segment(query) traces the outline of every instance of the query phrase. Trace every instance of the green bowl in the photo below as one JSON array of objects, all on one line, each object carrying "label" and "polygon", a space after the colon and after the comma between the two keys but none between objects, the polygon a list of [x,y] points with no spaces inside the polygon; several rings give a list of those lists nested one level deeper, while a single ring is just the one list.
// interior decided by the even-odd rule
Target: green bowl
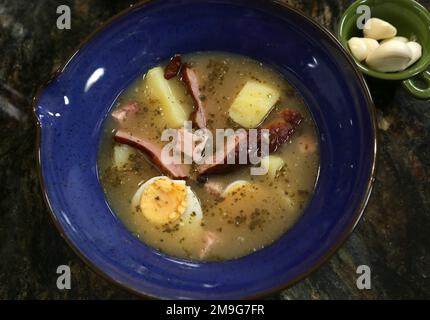
[{"label": "green bowl", "polygon": [[[403,80],[404,87],[414,96],[421,99],[430,99],[430,73],[427,69],[430,64],[430,14],[428,10],[414,0],[360,0],[355,2],[346,10],[341,19],[338,30],[338,37],[343,46],[350,52],[347,42],[351,37],[363,37],[363,33],[358,26],[358,22],[362,21],[365,7],[360,6],[367,6],[370,10],[371,17],[380,18],[390,23],[396,27],[398,31],[398,36],[403,36],[416,41],[421,44],[423,51],[421,59],[404,71],[393,73],[384,73],[373,70],[356,60],[356,63],[361,71],[366,74],[373,77],[386,80]],[[424,89],[417,81],[418,79],[424,82],[426,87]]]}]

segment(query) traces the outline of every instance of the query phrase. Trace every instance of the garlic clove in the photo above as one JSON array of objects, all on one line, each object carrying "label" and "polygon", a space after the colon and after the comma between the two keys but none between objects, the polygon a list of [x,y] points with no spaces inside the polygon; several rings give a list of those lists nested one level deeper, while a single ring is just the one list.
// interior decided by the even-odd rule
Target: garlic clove
[{"label": "garlic clove", "polygon": [[361,62],[361,61],[365,60],[368,54],[368,49],[366,43],[363,38],[353,37],[348,41],[348,45],[352,54],[355,58],[357,60]]},{"label": "garlic clove", "polygon": [[380,46],[379,42],[373,39],[367,38],[363,38],[366,43],[368,51],[368,55],[366,57],[372,52]]},{"label": "garlic clove", "polygon": [[397,30],[394,26],[387,22],[381,19],[377,18],[371,18],[365,23],[363,32],[365,38],[369,38],[373,39],[378,40],[386,39],[395,37],[397,34]]},{"label": "garlic clove", "polygon": [[384,72],[396,72],[405,70],[412,59],[412,51],[407,44],[400,41],[393,40],[385,43],[381,45],[376,49],[367,57],[366,62],[368,66],[377,71]]},{"label": "garlic clove", "polygon": [[408,65],[408,67],[412,65],[420,59],[422,55],[422,47],[419,43],[411,41],[407,43],[407,46],[411,49],[412,53],[412,58]]},{"label": "garlic clove", "polygon": [[353,37],[348,41],[348,45],[350,49],[351,53],[352,53],[356,60],[360,61],[360,62],[365,60],[370,53],[370,52],[374,51],[378,46],[379,48],[379,44],[376,40],[372,39]]},{"label": "garlic clove", "polygon": [[380,44],[383,44],[389,41],[396,40],[396,41],[400,41],[404,43],[408,43],[409,41],[409,39],[405,37],[397,36],[395,37],[383,40]]}]

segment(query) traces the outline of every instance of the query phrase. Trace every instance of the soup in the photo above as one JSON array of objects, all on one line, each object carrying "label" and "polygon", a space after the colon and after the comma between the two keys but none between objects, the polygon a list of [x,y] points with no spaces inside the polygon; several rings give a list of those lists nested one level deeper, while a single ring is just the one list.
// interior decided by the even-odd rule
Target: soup
[{"label": "soup", "polygon": [[[292,86],[276,71],[250,58],[228,53],[206,52],[174,57],[135,80],[119,98],[106,122],[99,152],[98,161],[100,180],[111,208],[130,231],[146,244],[162,252],[176,257],[194,260],[222,260],[238,258],[268,246],[285,233],[299,218],[312,195],[319,168],[319,155],[315,125],[302,99]],[[220,129],[232,129],[236,135],[230,140],[224,135],[217,136]],[[180,163],[165,161],[167,155],[171,161],[174,152],[179,156]],[[164,151],[167,146],[180,146],[179,151]],[[256,137],[255,149],[251,147],[251,137]],[[244,149],[239,147],[241,142],[248,143]],[[211,135],[213,148],[208,148]],[[173,133],[166,140],[166,132]],[[262,151],[266,141],[266,152]]]}]

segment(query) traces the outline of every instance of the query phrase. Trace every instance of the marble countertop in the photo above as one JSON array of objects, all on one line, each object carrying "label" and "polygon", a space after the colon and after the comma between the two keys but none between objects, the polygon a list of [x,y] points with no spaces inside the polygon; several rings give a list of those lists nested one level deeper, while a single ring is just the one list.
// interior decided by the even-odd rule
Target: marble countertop
[{"label": "marble countertop", "polygon": [[[111,299],[135,298],[135,296],[105,281],[88,268],[72,251],[60,236],[51,221],[41,194],[36,167],[35,141],[36,129],[31,107],[31,101],[36,89],[73,51],[86,36],[110,17],[134,3],[130,1],[75,0],[47,1],[0,0],[0,245],[0,299]],[[329,261],[313,274],[293,287],[270,298],[277,299],[377,299],[430,298],[430,170],[430,102],[417,100],[407,94],[398,82],[383,82],[367,78],[376,106],[378,118],[380,148],[376,181],[370,201],[364,216],[355,231],[343,246]],[[351,1],[345,0],[283,0],[305,12],[327,28],[333,31],[340,16]],[[72,289],[61,291],[56,288],[57,265],[70,265],[72,274]],[[60,30],[56,28],[57,7],[62,4],[69,5],[72,11],[72,30]],[[367,265],[371,268],[372,290],[358,290],[356,284],[358,265]],[[419,0],[423,5],[430,9],[430,0]]]}]

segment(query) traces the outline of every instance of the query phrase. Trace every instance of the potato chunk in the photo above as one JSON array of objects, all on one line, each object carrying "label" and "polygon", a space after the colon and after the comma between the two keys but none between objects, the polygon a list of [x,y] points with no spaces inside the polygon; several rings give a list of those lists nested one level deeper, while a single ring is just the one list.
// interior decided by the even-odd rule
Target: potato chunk
[{"label": "potato chunk", "polygon": [[132,148],[126,145],[115,145],[114,147],[113,160],[113,166],[117,168],[118,170],[122,170],[126,168],[126,167],[129,162],[129,158],[133,152]]},{"label": "potato chunk", "polygon": [[175,91],[170,82],[164,78],[164,70],[160,67],[155,67],[147,72],[145,79],[145,85],[150,98],[157,101],[162,109],[162,113],[168,127],[171,128],[179,128],[183,126],[184,121],[188,121],[189,114],[187,114],[186,109],[182,104],[180,100],[175,93]]},{"label": "potato chunk", "polygon": [[229,109],[229,116],[233,121],[246,128],[255,128],[263,121],[280,97],[280,92],[277,90],[265,84],[263,84],[253,80],[249,80],[241,90]]},{"label": "potato chunk", "polygon": [[278,175],[279,171],[281,170],[284,165],[284,163],[283,159],[277,156],[271,155],[267,156],[265,156],[261,161],[261,165],[266,168],[267,168],[267,174],[271,179],[275,179]]}]

